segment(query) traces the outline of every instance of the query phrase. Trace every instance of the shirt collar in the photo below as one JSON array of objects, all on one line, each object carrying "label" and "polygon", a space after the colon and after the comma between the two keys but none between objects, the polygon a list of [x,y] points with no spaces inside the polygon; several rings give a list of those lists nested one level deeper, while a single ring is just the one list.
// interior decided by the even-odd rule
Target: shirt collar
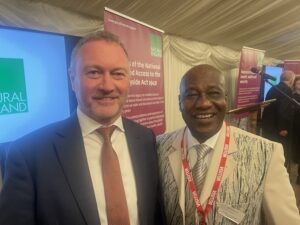
[{"label": "shirt collar", "polygon": [[[77,107],[77,114],[83,137],[84,137],[95,131],[97,129],[103,126],[103,125],[91,118],[79,109],[79,107]],[[120,130],[123,132],[124,132],[124,128],[123,123],[121,116],[111,125],[115,125]]]},{"label": "shirt collar", "polygon": [[[187,133],[188,145],[188,149],[190,149],[197,145],[201,144],[203,143],[199,143],[197,139],[193,137],[189,129],[187,127]],[[203,144],[205,144],[213,149],[214,149],[215,146],[218,138],[220,134],[221,128],[217,133],[205,141]]]}]

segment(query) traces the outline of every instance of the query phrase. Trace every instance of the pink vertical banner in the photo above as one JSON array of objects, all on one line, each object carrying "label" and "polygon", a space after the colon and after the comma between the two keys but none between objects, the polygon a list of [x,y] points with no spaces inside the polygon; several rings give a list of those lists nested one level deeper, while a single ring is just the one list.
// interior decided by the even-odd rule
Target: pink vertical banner
[{"label": "pink vertical banner", "polygon": [[300,76],[300,60],[285,60],[284,63],[284,70],[290,70],[294,72],[297,76]]},{"label": "pink vertical banner", "polygon": [[[265,51],[246,47],[242,47],[241,56],[238,79],[236,97],[236,108],[241,108],[258,102],[260,93],[261,83],[261,76],[254,73],[250,71],[253,66],[259,70],[262,68],[263,64],[264,55]],[[243,114],[239,114],[234,117],[240,118],[248,116],[248,112]]]},{"label": "pink vertical banner", "polygon": [[124,116],[137,122],[149,128],[153,129],[156,135],[165,132],[165,114],[164,87],[162,47],[163,42],[162,37],[163,31],[157,29],[107,8],[105,8],[104,15],[104,30],[105,30],[118,35],[126,47],[129,55],[131,71],[130,90],[127,101],[123,111]]}]

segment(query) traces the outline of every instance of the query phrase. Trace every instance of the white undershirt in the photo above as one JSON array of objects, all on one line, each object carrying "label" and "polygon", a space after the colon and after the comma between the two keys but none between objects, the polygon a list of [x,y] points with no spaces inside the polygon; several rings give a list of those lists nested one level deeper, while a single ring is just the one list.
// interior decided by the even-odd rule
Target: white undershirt
[{"label": "white undershirt", "polygon": [[[95,131],[97,129],[102,126],[102,125],[97,122],[86,115],[77,107],[77,113],[82,134],[86,154],[91,177],[95,195],[101,225],[107,225],[106,205],[105,198],[103,182],[102,178],[101,159],[101,149],[103,142],[102,136]],[[137,194],[135,181],[133,169],[131,159],[129,152],[124,129],[121,117],[114,123],[117,127],[114,131],[111,138],[112,143],[114,150],[115,150],[119,160],[121,170],[121,174],[125,191],[128,208],[129,212],[130,224],[133,225],[138,225],[139,223],[137,208]]]}]

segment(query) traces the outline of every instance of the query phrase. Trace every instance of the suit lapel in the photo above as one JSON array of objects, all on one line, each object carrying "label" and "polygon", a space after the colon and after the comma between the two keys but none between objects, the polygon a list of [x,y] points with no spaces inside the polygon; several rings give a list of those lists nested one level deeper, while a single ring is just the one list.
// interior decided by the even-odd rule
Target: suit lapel
[{"label": "suit lapel", "polygon": [[183,132],[183,128],[169,136],[161,136],[159,148],[159,158],[160,176],[162,180],[162,197],[164,200],[164,204],[165,210],[167,217],[167,224],[178,225],[183,225],[183,216],[185,211],[184,204],[184,183],[185,179],[184,174],[182,169],[181,158],[181,152],[180,145],[181,139]]},{"label": "suit lapel", "polygon": [[181,129],[178,134],[178,138],[175,138],[174,142],[173,142],[171,150],[169,151],[168,160],[169,158],[170,167],[172,172],[173,178],[175,181],[177,188],[176,192],[177,191],[176,195],[178,195],[179,201],[179,205],[184,216],[185,212],[185,183],[186,179],[182,165],[181,146],[181,142],[184,130],[185,129]]},{"label": "suit lapel", "polygon": [[141,137],[141,132],[132,125],[130,121],[125,118],[122,118],[127,142],[134,173],[137,193],[137,197],[138,201],[137,204],[139,217],[141,222],[144,219],[140,216],[144,215],[147,210],[147,198],[151,198],[151,196],[145,196],[145,193],[149,185],[154,185],[149,183],[146,172],[142,169],[146,167],[142,164],[147,160],[146,154],[146,150],[147,146],[144,146],[143,137]]},{"label": "suit lapel", "polygon": [[79,124],[78,119],[74,112],[70,119],[66,120],[66,125],[61,129],[57,131],[57,137],[54,144],[55,148],[58,158],[66,179],[80,209],[85,220],[87,225],[100,225],[99,217],[93,188],[89,171],[86,155],[84,150],[84,146]]},{"label": "suit lapel", "polygon": [[[220,132],[219,137],[216,144],[208,170],[205,182],[200,197],[201,204],[204,204],[210,196],[216,176],[218,171],[223,150],[224,146],[225,138],[225,133],[226,131],[225,124],[224,122]],[[232,130],[230,133],[230,142],[229,146],[228,155],[221,183],[222,184],[232,172],[235,167],[236,167],[236,163],[234,159],[233,159],[231,155],[235,152],[237,151],[237,147],[233,139],[232,134]]]}]

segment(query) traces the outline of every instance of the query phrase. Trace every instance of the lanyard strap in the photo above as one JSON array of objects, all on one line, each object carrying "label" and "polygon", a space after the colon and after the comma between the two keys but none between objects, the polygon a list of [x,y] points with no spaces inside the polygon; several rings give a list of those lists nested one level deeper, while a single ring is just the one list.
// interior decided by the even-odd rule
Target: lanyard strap
[{"label": "lanyard strap", "polygon": [[208,214],[211,209],[214,202],[220,185],[224,170],[227,158],[230,139],[230,126],[226,123],[225,122],[226,128],[226,132],[223,151],[218,170],[214,183],[209,199],[204,210],[201,204],[199,196],[197,193],[195,184],[193,180],[185,154],[185,147],[184,138],[187,127],[185,127],[182,138],[181,142],[182,158],[182,162],[184,170],[189,186],[191,192],[198,212],[202,216],[201,218],[200,225],[205,225],[206,223],[206,218]]}]

